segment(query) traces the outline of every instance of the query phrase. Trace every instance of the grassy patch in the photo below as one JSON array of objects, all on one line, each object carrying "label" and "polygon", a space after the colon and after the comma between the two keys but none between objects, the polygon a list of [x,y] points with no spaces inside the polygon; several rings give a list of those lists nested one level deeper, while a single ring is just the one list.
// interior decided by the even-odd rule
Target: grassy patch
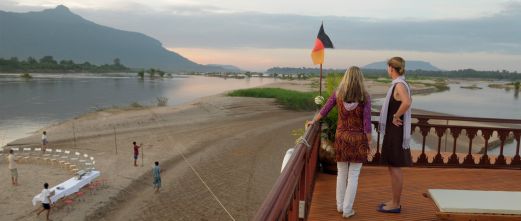
[{"label": "grassy patch", "polygon": [[435,88],[436,90],[436,92],[441,92],[445,91],[450,90],[450,87],[446,84],[448,83],[442,82],[438,82],[434,83],[420,83],[426,86],[430,86]]},{"label": "grassy patch", "polygon": [[374,80],[376,82],[388,84],[392,82],[392,80],[387,78],[378,78]]},{"label": "grassy patch", "polygon": [[314,97],[318,94],[311,92],[301,92],[283,89],[277,88],[253,88],[247,89],[236,90],[232,92],[228,93],[228,96],[243,97],[269,98],[275,98],[278,103],[284,106],[289,109],[293,110],[304,111],[310,111],[316,109],[316,104],[314,104]]}]

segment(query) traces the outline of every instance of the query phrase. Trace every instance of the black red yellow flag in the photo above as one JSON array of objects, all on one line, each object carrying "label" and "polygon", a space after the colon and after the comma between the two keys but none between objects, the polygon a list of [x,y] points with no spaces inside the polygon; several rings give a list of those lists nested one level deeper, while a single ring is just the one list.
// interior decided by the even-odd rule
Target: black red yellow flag
[{"label": "black red yellow flag", "polygon": [[321,26],[315,42],[315,45],[312,51],[311,56],[314,65],[315,64],[323,64],[324,58],[324,48],[334,48],[333,44],[331,41],[329,37],[325,32],[322,24]]}]

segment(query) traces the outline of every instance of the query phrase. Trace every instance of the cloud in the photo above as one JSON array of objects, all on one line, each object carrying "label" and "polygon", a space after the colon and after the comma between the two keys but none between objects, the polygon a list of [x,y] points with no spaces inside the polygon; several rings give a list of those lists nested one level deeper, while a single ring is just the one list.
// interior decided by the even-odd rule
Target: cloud
[{"label": "cloud", "polygon": [[99,11],[80,10],[82,15],[99,23],[124,29],[146,33],[161,40],[165,46],[176,48],[182,47],[213,48],[239,48],[243,47],[264,48],[311,48],[321,22],[324,21],[325,29],[330,36],[337,48],[344,49],[379,50],[404,50],[434,52],[485,52],[515,54],[521,54],[521,4],[511,1],[506,9],[499,13],[480,18],[423,20],[407,19],[384,19],[341,17],[330,16],[322,17],[251,12],[238,12],[217,13],[221,9],[216,7],[184,6],[173,6],[165,8],[163,12],[153,14],[130,12],[120,13],[116,11],[97,10]]}]

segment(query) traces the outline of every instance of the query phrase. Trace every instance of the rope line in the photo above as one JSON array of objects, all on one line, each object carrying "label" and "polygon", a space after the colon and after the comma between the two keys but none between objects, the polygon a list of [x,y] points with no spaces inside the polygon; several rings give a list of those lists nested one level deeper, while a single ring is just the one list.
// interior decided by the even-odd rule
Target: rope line
[{"label": "rope line", "polygon": [[[230,219],[234,221],[236,220],[224,205],[212,190],[208,185],[206,182],[193,166],[188,160],[184,154],[178,149],[180,148],[174,148],[181,156],[186,164],[187,164],[194,173],[203,184],[205,187],[220,206],[227,214],[230,218]],[[156,121],[159,126],[160,124],[160,127],[164,127],[161,122],[164,120],[151,110],[150,111],[154,117],[155,118],[159,120],[160,121]],[[172,141],[173,141],[171,135],[167,137]],[[185,146],[183,145],[181,144],[181,146]]]}]

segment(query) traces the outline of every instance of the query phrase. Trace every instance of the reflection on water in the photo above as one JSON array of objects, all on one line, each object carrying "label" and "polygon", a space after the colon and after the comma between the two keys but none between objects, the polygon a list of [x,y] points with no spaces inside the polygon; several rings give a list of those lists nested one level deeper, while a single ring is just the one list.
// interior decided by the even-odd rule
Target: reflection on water
[{"label": "reflection on water", "polygon": [[[514,91],[508,91],[503,89],[489,88],[488,85],[491,82],[477,82],[475,83],[449,84],[450,90],[444,92],[427,95],[419,95],[413,97],[413,107],[430,111],[445,113],[462,116],[475,117],[504,118],[511,119],[521,119],[521,100],[517,99]],[[483,89],[475,90],[461,88],[462,84],[469,85],[475,84]]]},{"label": "reflection on water", "polygon": [[[461,116],[472,117],[496,118],[515,119],[521,119],[521,100],[518,99],[519,94],[519,90],[512,90],[493,88],[488,87],[489,82],[469,82],[464,84],[449,84],[449,90],[443,92],[424,95],[413,95],[413,108],[435,112]],[[476,89],[476,90],[461,88],[461,85],[475,85],[483,89]],[[382,105],[383,99],[375,99],[373,104]]]},{"label": "reflection on water", "polygon": [[0,120],[0,146],[15,139],[23,137],[43,127],[102,107],[121,106],[127,106],[133,102],[138,102],[145,105],[154,105],[157,97],[168,97],[168,105],[176,105],[192,101],[194,99],[235,89],[253,87],[273,82],[272,78],[228,79],[196,76],[192,77],[180,76],[162,79],[137,79],[134,74],[33,74],[34,79],[28,80],[20,79],[18,74],[0,74]]}]

